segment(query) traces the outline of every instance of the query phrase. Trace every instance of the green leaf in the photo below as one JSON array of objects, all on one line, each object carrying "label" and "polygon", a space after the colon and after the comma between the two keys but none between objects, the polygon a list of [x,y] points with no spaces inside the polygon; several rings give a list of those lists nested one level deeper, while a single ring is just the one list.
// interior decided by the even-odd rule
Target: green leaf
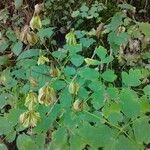
[{"label": "green leaf", "polygon": [[76,44],[78,45],[65,45],[64,48],[65,49],[68,51],[69,51],[69,54],[70,56],[77,55],[75,54],[82,51],[82,45],[80,44]]},{"label": "green leaf", "polygon": [[117,88],[113,87],[108,87],[107,89],[107,93],[108,97],[114,100],[117,100],[119,95],[119,92]]},{"label": "green leaf", "polygon": [[75,134],[76,135],[71,135],[69,142],[70,142],[70,150],[82,150],[85,146],[86,144],[82,138]]},{"label": "green leaf", "polygon": [[17,60],[25,59],[26,58],[30,58],[36,56],[40,55],[39,54],[39,49],[30,49],[26,51],[24,51],[18,56]]},{"label": "green leaf", "polygon": [[0,144],[0,150],[8,150],[5,144]]},{"label": "green leaf", "polygon": [[82,38],[81,37],[80,42],[83,46],[84,47],[88,48],[89,47],[94,43],[97,42],[92,38]]},{"label": "green leaf", "polygon": [[84,78],[88,80],[98,80],[99,76],[99,72],[91,68],[84,67],[79,70],[79,75]]},{"label": "green leaf", "polygon": [[19,41],[16,43],[15,44],[12,48],[13,53],[18,56],[21,52],[23,47],[23,45],[21,41]]},{"label": "green leaf", "polygon": [[104,90],[103,89],[99,91],[96,91],[92,94],[91,99],[92,97],[91,103],[92,103],[94,108],[97,110],[99,110],[103,105],[104,107]]},{"label": "green leaf", "polygon": [[63,89],[66,85],[66,82],[61,80],[55,80],[54,82],[53,80],[51,84],[52,86],[55,90],[59,90]]},{"label": "green leaf", "polygon": [[100,46],[98,48],[97,47],[95,51],[99,58],[103,60],[106,56],[107,55],[107,51],[104,47]]},{"label": "green leaf", "polygon": [[150,120],[147,116],[147,118],[143,117],[145,118],[138,118],[133,124],[134,133],[136,140],[139,144],[142,144],[143,142],[148,144],[150,141],[150,133],[149,135],[150,131],[150,127],[149,120]]},{"label": "green leaf", "polygon": [[117,139],[115,138],[111,138],[111,140],[107,142],[107,144],[105,148],[107,150],[111,150],[109,149],[114,150],[128,150],[126,149],[131,150],[139,150],[139,149],[136,145],[136,144],[131,141],[131,140],[126,137],[122,135]]},{"label": "green leaf", "polygon": [[68,138],[67,132],[65,128],[60,128],[54,132],[53,133],[52,138],[52,142],[50,144],[49,150],[58,150],[56,149],[60,150],[62,149],[65,150],[69,150],[69,146],[67,142],[67,138]]},{"label": "green leaf", "polygon": [[86,12],[90,9],[84,4],[83,4],[80,9],[80,10],[84,12],[85,11]]},{"label": "green leaf", "polygon": [[64,68],[64,72],[66,76],[68,76],[76,74],[76,71],[74,67],[65,66],[67,67]]},{"label": "green leaf", "polygon": [[3,65],[5,65],[9,63],[9,59],[8,55],[4,55],[0,56],[0,66]]},{"label": "green leaf", "polygon": [[79,68],[80,64],[81,66],[84,61],[84,57],[83,57],[80,55],[75,55],[71,58],[70,62],[71,60],[72,64],[74,64],[77,68],[78,66]]},{"label": "green leaf", "polygon": [[35,143],[30,136],[24,134],[20,134],[17,139],[17,146],[18,150],[34,150],[32,149],[36,150],[40,150],[36,144]]},{"label": "green leaf", "polygon": [[130,118],[134,118],[138,116],[140,113],[140,106],[139,104],[137,95],[132,90],[128,89],[122,89],[121,94],[120,92],[121,105],[121,109],[124,114],[128,117]]},{"label": "green leaf", "polygon": [[53,32],[53,29],[55,28],[48,27],[50,28],[45,28],[39,29],[37,34],[40,38],[41,39],[43,40],[43,38],[50,38],[52,36]]},{"label": "green leaf", "polygon": [[110,63],[113,59],[113,57],[111,56],[107,56],[107,51],[104,47],[100,46],[99,47],[95,49],[95,51],[98,56],[101,60],[101,63]]},{"label": "green leaf", "polygon": [[15,0],[15,8],[18,9],[20,8],[23,3],[23,0]]},{"label": "green leaf", "polygon": [[[77,132],[79,136],[81,136],[83,140],[84,140],[86,144],[91,145],[89,146],[96,150],[97,149],[100,147],[105,147],[106,144],[107,146],[108,140],[109,142],[112,137],[112,130],[108,127],[105,125],[103,125],[96,127],[91,126],[87,124],[83,124],[80,128],[79,126],[78,132]],[[94,134],[94,138],[93,136]]]},{"label": "green leaf", "polygon": [[72,11],[74,12],[70,15],[74,18],[77,17],[80,13],[78,10],[76,11]]},{"label": "green leaf", "polygon": [[116,80],[117,76],[115,75],[113,70],[106,70],[102,75],[102,77],[105,81],[112,82],[115,80]]},{"label": "green leaf", "polygon": [[140,78],[141,80],[142,74],[141,76],[141,71],[137,69],[133,70],[134,69],[130,69],[129,72],[129,74],[125,72],[122,72],[122,79],[123,83],[127,86],[135,86],[133,87],[140,85],[141,83]]},{"label": "green leaf", "polygon": [[123,20],[123,14],[121,13],[116,13],[112,18],[110,23],[107,27],[109,30],[114,31],[121,25],[123,24],[122,18]]},{"label": "green leaf", "polygon": [[2,41],[0,41],[0,52],[2,53],[8,48],[9,44],[9,42],[4,40]]},{"label": "green leaf", "polygon": [[150,96],[150,85],[146,85],[148,86],[145,86],[143,90],[146,95]]},{"label": "green leaf", "polygon": [[60,50],[52,52],[53,57],[57,58],[61,60],[65,58],[67,55],[67,51],[62,49],[60,49]]},{"label": "green leaf", "polygon": [[12,124],[8,121],[10,120],[8,120],[4,117],[0,117],[0,135],[4,135],[3,134],[5,135],[11,132],[13,128]]},{"label": "green leaf", "polygon": [[0,109],[2,109],[7,103],[5,96],[6,95],[1,94],[0,97]]},{"label": "green leaf", "polygon": [[142,32],[144,34],[149,37],[150,37],[150,24],[148,23],[139,23],[139,28]]}]

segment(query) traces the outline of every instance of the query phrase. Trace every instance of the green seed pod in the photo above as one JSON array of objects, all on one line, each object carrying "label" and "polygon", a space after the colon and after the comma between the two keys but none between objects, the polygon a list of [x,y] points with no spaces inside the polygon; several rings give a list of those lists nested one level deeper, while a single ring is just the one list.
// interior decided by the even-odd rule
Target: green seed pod
[{"label": "green seed pod", "polygon": [[33,15],[33,16],[30,22],[30,26],[32,30],[38,29],[37,30],[41,28],[42,26],[41,20],[39,16],[40,15]]},{"label": "green seed pod", "polygon": [[77,95],[78,92],[80,87],[79,88],[79,84],[73,81],[72,81],[69,86],[69,92],[72,94]]},{"label": "green seed pod", "polygon": [[33,92],[29,92],[25,100],[25,105],[29,110],[33,110],[36,105],[38,102],[38,98],[37,94]]},{"label": "green seed pod", "polygon": [[86,58],[84,59],[87,65],[99,65],[100,63],[100,62],[94,59],[88,58]]},{"label": "green seed pod", "polygon": [[43,56],[39,56],[37,64],[39,65],[42,64],[46,64],[44,63],[49,62],[49,59],[46,57],[42,55]]},{"label": "green seed pod", "polygon": [[83,109],[83,101],[82,101],[78,99],[73,103],[73,109],[78,112],[82,111]]},{"label": "green seed pod", "polygon": [[76,36],[73,29],[66,35],[65,39],[66,37],[66,43],[69,45],[76,45],[76,43],[77,45]]},{"label": "green seed pod", "polygon": [[55,78],[55,77],[59,77],[61,73],[60,74],[60,70],[56,67],[53,66],[55,65],[51,65],[51,67],[50,72],[49,72],[51,76]]},{"label": "green seed pod", "polygon": [[20,122],[25,128],[30,127],[34,127],[38,124],[37,123],[40,119],[40,114],[39,113],[34,111],[35,110],[30,110],[25,112],[20,115]]},{"label": "green seed pod", "polygon": [[38,38],[36,34],[34,32],[31,32],[27,33],[27,40],[28,44],[32,46],[36,44],[38,42]]},{"label": "green seed pod", "polygon": [[56,99],[56,94],[53,88],[52,88],[47,85],[43,87],[39,90],[39,93],[38,100],[40,104],[44,104],[46,106],[53,104],[55,101],[56,103],[57,97]]}]

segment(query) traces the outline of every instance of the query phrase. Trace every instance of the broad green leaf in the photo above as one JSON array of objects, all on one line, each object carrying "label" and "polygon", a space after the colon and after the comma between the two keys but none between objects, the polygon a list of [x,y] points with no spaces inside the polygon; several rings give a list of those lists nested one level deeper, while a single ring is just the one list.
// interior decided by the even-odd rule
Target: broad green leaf
[{"label": "broad green leaf", "polygon": [[8,48],[9,44],[9,42],[5,40],[2,41],[1,39],[0,44],[0,52],[2,53]]},{"label": "broad green leaf", "polygon": [[77,17],[80,13],[78,10],[77,11],[73,11],[71,15],[73,18]]},{"label": "broad green leaf", "polygon": [[13,53],[18,56],[21,52],[23,47],[23,45],[21,41],[19,41],[16,43],[15,44],[12,48]]},{"label": "broad green leaf", "polygon": [[5,65],[9,63],[9,59],[8,55],[4,55],[0,56],[0,66],[3,65]]},{"label": "broad green leaf", "polygon": [[50,144],[49,150],[58,150],[56,149],[60,150],[62,149],[65,150],[69,150],[69,146],[67,142],[68,137],[67,132],[65,128],[59,128],[59,129],[53,132],[52,138],[52,142]]},{"label": "broad green leaf", "polygon": [[[87,124],[83,124],[80,128],[79,126],[78,132],[77,132],[79,136],[81,136],[86,143],[86,144],[91,145],[89,146],[96,150],[97,149],[100,147],[105,147],[106,144],[107,146],[108,140],[109,142],[112,137],[112,133],[113,134],[111,129],[108,126],[104,125],[103,125],[96,127],[91,126]],[[93,136],[94,134],[94,138]]]},{"label": "broad green leaf", "polygon": [[89,47],[94,43],[97,42],[92,38],[82,38],[81,37],[80,42],[83,46],[84,47],[88,48]]},{"label": "broad green leaf", "polygon": [[39,49],[30,49],[25,51],[24,51],[18,56],[17,60],[21,60],[22,59],[34,57],[34,56],[38,56],[39,54]]},{"label": "broad green leaf", "polygon": [[97,48],[96,49],[96,53],[101,60],[102,60],[106,57],[107,53],[107,51],[104,47],[100,46]]},{"label": "broad green leaf", "polygon": [[131,69],[129,70],[129,74],[125,72],[122,72],[122,79],[123,83],[127,86],[138,86],[142,83],[141,82],[140,80],[142,76],[140,70],[136,69],[135,70]]},{"label": "broad green leaf", "polygon": [[146,85],[148,86],[145,86],[143,90],[146,95],[150,96],[150,85]]},{"label": "broad green leaf", "polygon": [[107,90],[107,94],[108,98],[115,100],[118,100],[119,92],[117,88],[113,87],[108,87]]},{"label": "broad green leaf", "polygon": [[134,118],[138,116],[140,113],[140,106],[139,104],[137,95],[132,90],[128,89],[122,89],[121,94],[120,92],[121,105],[121,109],[124,114],[128,117],[130,118]]},{"label": "broad green leaf", "polygon": [[45,28],[39,29],[37,34],[43,41],[43,38],[50,38],[52,36],[53,32],[53,29],[55,28],[48,27],[50,28]]},{"label": "broad green leaf", "polygon": [[91,90],[95,92],[95,91],[99,91],[103,89],[105,86],[101,83],[103,82],[97,81],[93,82],[91,82],[88,86]]},{"label": "broad green leaf", "polygon": [[66,66],[64,69],[64,72],[66,76],[74,75],[76,72],[75,68],[73,67]]},{"label": "broad green leaf", "polygon": [[102,75],[102,77],[105,81],[112,82],[115,80],[116,80],[117,76],[115,75],[113,70],[106,70]]},{"label": "broad green leaf", "polygon": [[139,150],[138,146],[132,141],[130,141],[132,140],[122,135],[117,139],[115,138],[111,138],[111,140],[107,142],[107,144],[105,148],[105,150],[111,150],[109,149],[114,150],[128,150],[126,149],[131,150]]},{"label": "broad green leaf", "polygon": [[71,64],[74,64],[77,68],[78,66],[79,68],[80,64],[81,66],[84,61],[84,57],[83,57],[80,55],[74,55],[73,58],[72,56],[70,61],[73,63]]},{"label": "broad green leaf", "polygon": [[71,107],[73,101],[73,97],[72,96],[68,91],[68,87],[66,87],[61,93],[60,98],[61,108],[62,106],[65,110],[67,107],[67,109]]},{"label": "broad green leaf", "polygon": [[117,13],[112,17],[111,21],[107,26],[108,29],[112,31],[115,31],[119,26],[123,24],[122,18],[123,20],[123,14],[121,13]]},{"label": "broad green leaf", "polygon": [[72,56],[77,55],[75,54],[82,51],[82,45],[81,44],[77,44],[75,45],[65,45],[64,48],[65,50],[69,51],[69,55]]},{"label": "broad green leaf", "polygon": [[13,128],[13,127],[10,121],[4,117],[0,117],[0,135],[4,135],[3,134],[5,135],[11,132]]},{"label": "broad green leaf", "polygon": [[36,150],[40,150],[38,146],[32,139],[30,136],[24,134],[20,134],[17,139],[17,146],[18,150],[34,150],[32,149]]},{"label": "broad green leaf", "polygon": [[5,96],[6,95],[1,94],[0,97],[0,109],[2,109],[7,103]]},{"label": "broad green leaf", "polygon": [[92,97],[91,102],[92,103],[94,108],[97,110],[99,110],[103,105],[104,107],[104,102],[105,98],[104,95],[105,97],[104,93],[105,95],[103,88],[102,90],[96,91],[91,95],[91,99]]},{"label": "broad green leaf", "polygon": [[66,85],[66,82],[62,80],[55,80],[54,82],[53,80],[51,84],[52,86],[55,90],[59,90],[63,89]]},{"label": "broad green leaf", "polygon": [[53,57],[60,59],[60,60],[65,58],[67,55],[67,51],[62,49],[60,49],[60,50],[52,52]]},{"label": "broad green leaf", "polygon": [[[42,106],[38,108],[38,112],[39,112],[41,116],[41,120],[38,124],[38,126],[36,126],[33,130],[34,133],[42,133],[46,132],[51,128],[53,127],[53,124],[57,118],[60,114],[61,113],[61,109],[60,105],[54,105],[53,109],[50,108],[52,107],[48,107]],[[46,114],[48,115],[45,115]]]},{"label": "broad green leaf", "polygon": [[150,119],[147,117],[142,117],[144,118],[139,118],[134,122],[133,123],[134,134],[136,139],[137,143],[142,144],[143,142],[148,144],[150,141],[150,133],[149,135],[150,131],[150,125],[149,123]]},{"label": "broad green leaf", "polygon": [[70,144],[70,150],[82,150],[85,146],[86,144],[83,139],[79,136],[75,134],[75,135],[72,134],[70,138],[70,142],[69,140]]},{"label": "broad green leaf", "polygon": [[88,80],[97,80],[99,77],[99,72],[91,68],[83,67],[85,68],[81,68],[79,71],[79,75],[84,78]]},{"label": "broad green leaf", "polygon": [[5,144],[0,144],[0,150],[8,150]]},{"label": "broad green leaf", "polygon": [[113,59],[113,56],[107,56],[107,51],[104,47],[100,46],[94,50],[97,50],[95,51],[98,56],[101,60],[102,61],[100,62],[105,64],[106,62],[106,64],[110,63]]}]

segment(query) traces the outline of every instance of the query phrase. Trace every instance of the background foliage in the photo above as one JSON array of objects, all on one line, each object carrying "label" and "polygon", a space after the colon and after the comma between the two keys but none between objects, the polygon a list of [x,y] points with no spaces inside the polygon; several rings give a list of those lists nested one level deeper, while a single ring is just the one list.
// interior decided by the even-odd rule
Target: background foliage
[{"label": "background foliage", "polygon": [[79,1],[71,0],[39,0],[35,1],[21,0],[5,0],[0,3],[0,149],[5,150],[9,149],[13,150],[46,150],[96,150],[100,149],[109,150],[145,150],[150,148],[150,126],[149,122],[150,102],[150,27],[149,20],[150,6],[148,0],[137,1],[105,0],[83,0]]}]

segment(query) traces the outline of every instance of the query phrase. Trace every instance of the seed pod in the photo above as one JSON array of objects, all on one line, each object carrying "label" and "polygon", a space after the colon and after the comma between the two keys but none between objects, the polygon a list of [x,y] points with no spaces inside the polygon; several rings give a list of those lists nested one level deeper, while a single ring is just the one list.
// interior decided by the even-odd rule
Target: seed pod
[{"label": "seed pod", "polygon": [[20,34],[19,39],[26,44],[28,43],[27,40],[27,33],[31,32],[30,31],[30,29],[28,25],[25,25],[22,30]]},{"label": "seed pod", "polygon": [[29,44],[29,45],[33,46],[34,45],[38,42],[38,38],[36,34],[34,32],[30,32],[28,33],[27,34],[27,41]]},{"label": "seed pod", "polygon": [[87,65],[99,65],[101,63],[98,61],[90,58],[86,58],[84,59]]},{"label": "seed pod", "polygon": [[53,66],[55,65],[51,65],[50,74],[51,76],[55,78],[55,77],[59,77],[61,73],[60,74],[60,70],[56,67]]},{"label": "seed pod", "polygon": [[73,29],[66,35],[65,39],[66,37],[66,43],[69,45],[76,45],[76,43],[77,45],[76,36]]},{"label": "seed pod", "polygon": [[36,80],[32,78],[30,78],[30,83],[32,87],[36,87],[38,84]]},{"label": "seed pod", "polygon": [[41,28],[42,26],[41,20],[39,16],[40,15],[33,15],[33,16],[30,22],[30,26],[32,30],[38,29],[37,30]]},{"label": "seed pod", "polygon": [[82,111],[83,109],[83,101],[82,101],[78,99],[73,103],[73,109],[78,112]]},{"label": "seed pod", "polygon": [[41,4],[37,4],[34,6],[35,10],[34,9],[34,14],[38,15],[43,9],[44,8],[44,4],[43,3]]},{"label": "seed pod", "polygon": [[56,99],[56,94],[53,88],[52,88],[47,85],[46,85],[40,89],[39,92],[38,100],[40,104],[44,104],[45,106],[52,105],[55,101],[56,103],[57,97]]},{"label": "seed pod", "polygon": [[49,62],[49,59],[46,57],[42,55],[43,56],[39,56],[37,64],[39,65],[42,64],[46,64],[44,63]]},{"label": "seed pod", "polygon": [[33,92],[29,92],[25,100],[25,106],[28,107],[29,110],[33,110],[36,105],[38,102],[38,98],[37,94]]},{"label": "seed pod", "polygon": [[72,81],[69,86],[69,92],[72,94],[77,95],[77,94],[79,90],[79,84],[73,81]]},{"label": "seed pod", "polygon": [[25,128],[30,127],[34,127],[38,124],[37,123],[40,119],[40,114],[37,112],[33,110],[28,110],[30,111],[27,111],[21,114],[20,117],[20,122]]}]

